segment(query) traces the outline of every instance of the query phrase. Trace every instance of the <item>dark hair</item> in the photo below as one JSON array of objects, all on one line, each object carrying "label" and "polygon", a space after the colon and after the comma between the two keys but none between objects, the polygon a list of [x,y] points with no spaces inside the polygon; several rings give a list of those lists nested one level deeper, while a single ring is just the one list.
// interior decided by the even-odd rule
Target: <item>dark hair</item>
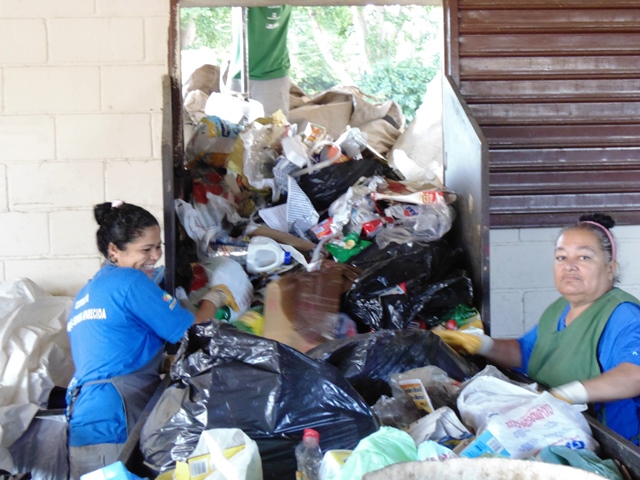
[{"label": "dark hair", "polygon": [[[566,230],[586,230],[592,233],[598,238],[600,246],[605,253],[606,258],[608,262],[614,260],[614,254],[615,248],[613,236],[609,230],[615,226],[615,221],[610,215],[599,213],[593,213],[580,216],[578,222],[563,228],[560,233],[561,236]],[[594,226],[594,223],[599,224]]]},{"label": "dark hair", "polygon": [[137,239],[147,228],[159,225],[157,220],[150,212],[143,208],[132,204],[107,202],[94,206],[94,216],[99,226],[96,236],[98,249],[103,254],[105,258],[108,258],[108,247],[111,242],[120,250],[126,250],[127,244]]}]

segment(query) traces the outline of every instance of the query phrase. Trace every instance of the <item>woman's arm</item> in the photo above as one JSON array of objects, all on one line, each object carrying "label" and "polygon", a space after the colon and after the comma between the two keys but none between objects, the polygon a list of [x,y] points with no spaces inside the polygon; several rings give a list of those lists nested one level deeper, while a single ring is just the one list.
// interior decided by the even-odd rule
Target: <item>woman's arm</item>
[{"label": "woman's arm", "polygon": [[234,310],[238,312],[239,308],[233,296],[233,295],[225,285],[216,285],[209,290],[202,298],[195,316],[195,324],[203,323],[212,319],[219,308],[224,305],[229,305]]},{"label": "woman's arm", "polygon": [[435,330],[431,332],[438,336],[449,346],[459,352],[474,355],[481,355],[502,367],[511,369],[521,367],[522,363],[522,353],[519,341],[514,339],[507,339],[495,340],[484,334],[466,333],[465,331]]},{"label": "woman's arm", "polygon": [[604,402],[636,397],[640,395],[640,367],[631,363],[623,362],[618,366],[594,378],[581,382],[584,386],[588,394],[588,402]]},{"label": "woman's arm", "polygon": [[517,339],[499,339],[494,341],[492,348],[484,356],[493,363],[508,369],[520,368],[522,365],[522,356],[520,344]]},{"label": "woman's arm", "polygon": [[210,320],[214,317],[218,307],[216,304],[211,301],[207,300],[202,300],[199,305],[199,307],[195,315],[195,319],[194,323],[197,324],[204,323]]}]

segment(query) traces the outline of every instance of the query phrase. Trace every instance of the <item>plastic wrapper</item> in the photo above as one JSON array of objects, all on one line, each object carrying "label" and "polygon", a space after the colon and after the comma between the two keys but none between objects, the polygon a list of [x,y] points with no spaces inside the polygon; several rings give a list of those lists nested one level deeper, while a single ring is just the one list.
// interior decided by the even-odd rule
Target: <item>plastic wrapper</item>
[{"label": "plastic wrapper", "polygon": [[263,126],[254,122],[249,128],[239,135],[244,145],[243,160],[243,173],[250,185],[258,190],[267,189],[272,189],[272,202],[278,201],[280,194],[276,181],[274,177],[273,170],[277,163],[279,155],[275,149],[276,144],[284,132],[283,128],[271,124]]},{"label": "plastic wrapper", "polygon": [[387,397],[386,395],[381,396],[372,408],[381,426],[389,426],[401,429],[406,429],[411,423],[418,421],[423,413],[417,408],[415,404],[408,396],[403,394],[402,396]]},{"label": "plastic wrapper", "polygon": [[205,116],[198,124],[186,148],[185,155],[185,160],[187,168],[193,168],[200,164],[224,167],[228,156],[232,151],[236,140],[243,128],[243,127],[215,116]]},{"label": "plastic wrapper", "polygon": [[440,239],[450,230],[455,216],[455,212],[452,207],[446,204],[442,197],[436,197],[440,200],[431,204],[421,205],[395,204],[385,209],[385,215],[394,218],[394,223],[405,227],[421,241],[431,241]]},{"label": "plastic wrapper", "polygon": [[441,369],[435,366],[428,366],[409,370],[400,373],[392,374],[390,378],[390,384],[394,396],[409,395],[415,402],[417,406],[429,413],[441,407],[445,407],[456,408],[456,400],[460,387],[460,383],[452,379]]},{"label": "plastic wrapper", "polygon": [[472,437],[472,435],[469,431],[461,422],[452,409],[448,407],[441,407],[430,414],[409,425],[407,431],[418,445],[428,440],[432,440],[439,444],[453,449],[463,441]]},{"label": "plastic wrapper", "polygon": [[454,380],[461,381],[473,377],[479,370],[474,364],[460,356],[430,331],[409,329],[411,330],[384,330],[357,335],[353,337],[331,341],[310,350],[307,354],[312,357],[336,366],[340,371],[371,406],[383,395],[391,396],[389,381],[392,374],[432,364],[442,369]]},{"label": "plastic wrapper", "polygon": [[453,270],[462,262],[462,249],[452,249],[443,241],[425,244],[417,243],[410,246],[391,244],[387,251],[375,250],[368,259],[358,257],[350,263],[361,267],[367,265],[366,269],[354,283],[343,300],[343,310],[354,320],[360,324],[359,331],[386,329],[403,329],[413,325],[425,328],[437,325],[444,320],[443,316],[452,308],[461,303],[471,304],[473,297],[473,289],[471,279],[466,276],[462,270]]},{"label": "plastic wrapper", "polygon": [[193,326],[183,340],[170,373],[176,383],[167,388],[152,411],[141,432],[140,447],[146,463],[156,471],[171,469],[175,460],[185,460],[194,449],[203,430],[214,428],[239,428],[258,443],[265,479],[294,478],[296,466],[294,448],[300,442],[304,428],[313,428],[320,433],[323,449],[353,449],[359,440],[377,430],[377,424],[369,407],[342,375],[331,365],[316,361],[280,343],[239,331],[226,324],[211,323]]}]

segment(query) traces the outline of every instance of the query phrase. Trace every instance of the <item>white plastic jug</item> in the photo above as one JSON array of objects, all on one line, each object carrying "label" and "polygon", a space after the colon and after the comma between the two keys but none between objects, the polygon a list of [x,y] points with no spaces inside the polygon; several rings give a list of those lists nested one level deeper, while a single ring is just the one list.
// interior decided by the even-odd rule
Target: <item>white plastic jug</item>
[{"label": "white plastic jug", "polygon": [[270,238],[262,236],[256,236],[251,238],[247,248],[246,267],[247,272],[252,274],[266,272],[275,269],[284,264],[289,264],[291,258],[289,252],[285,252],[279,244],[274,240]]}]

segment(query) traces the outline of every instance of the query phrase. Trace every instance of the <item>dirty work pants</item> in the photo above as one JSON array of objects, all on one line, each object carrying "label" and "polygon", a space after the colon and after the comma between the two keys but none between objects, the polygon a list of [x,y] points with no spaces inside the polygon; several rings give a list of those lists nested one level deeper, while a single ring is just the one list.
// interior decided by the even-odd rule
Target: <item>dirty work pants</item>
[{"label": "dirty work pants", "polygon": [[99,469],[115,462],[124,445],[125,444],[113,444],[106,443],[100,444],[69,448],[70,480],[78,480],[82,475]]},{"label": "dirty work pants", "polygon": [[[264,108],[265,117],[268,117],[279,109],[288,117],[290,103],[289,99],[290,83],[290,79],[287,75],[286,77],[266,80],[249,80],[250,98],[260,102]],[[240,92],[241,88],[241,80],[233,78],[231,86],[232,90]]]}]

